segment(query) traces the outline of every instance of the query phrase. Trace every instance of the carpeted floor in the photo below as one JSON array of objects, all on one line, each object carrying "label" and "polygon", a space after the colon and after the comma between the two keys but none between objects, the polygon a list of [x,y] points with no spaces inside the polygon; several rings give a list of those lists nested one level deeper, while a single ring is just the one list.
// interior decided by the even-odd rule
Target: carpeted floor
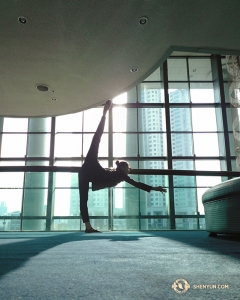
[{"label": "carpeted floor", "polygon": [[240,237],[231,237],[222,235],[215,238],[208,237],[208,233],[204,231],[174,231],[154,232],[109,232],[88,235],[82,232],[77,233],[61,232],[18,232],[0,233],[0,300],[21,299],[37,300],[42,299],[86,299],[103,300],[166,299],[240,299]]}]

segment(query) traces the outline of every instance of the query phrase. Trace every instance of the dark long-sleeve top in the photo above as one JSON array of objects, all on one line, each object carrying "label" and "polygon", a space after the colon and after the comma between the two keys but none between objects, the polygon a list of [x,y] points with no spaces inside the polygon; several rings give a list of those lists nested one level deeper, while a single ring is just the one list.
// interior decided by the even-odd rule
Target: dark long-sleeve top
[{"label": "dark long-sleeve top", "polygon": [[97,178],[92,180],[92,190],[94,191],[102,189],[109,187],[113,187],[120,183],[120,182],[124,181],[136,187],[145,191],[150,192],[152,188],[152,187],[148,185],[134,180],[124,173],[118,170],[111,170],[103,169],[102,167],[102,170]]}]

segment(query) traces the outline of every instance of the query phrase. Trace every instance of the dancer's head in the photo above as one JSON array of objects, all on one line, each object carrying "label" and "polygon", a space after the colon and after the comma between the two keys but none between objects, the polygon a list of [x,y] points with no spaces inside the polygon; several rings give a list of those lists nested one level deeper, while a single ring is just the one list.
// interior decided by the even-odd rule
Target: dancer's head
[{"label": "dancer's head", "polygon": [[128,162],[126,161],[116,161],[117,168],[115,169],[118,170],[119,170],[126,174],[128,174],[130,171],[130,166]]}]

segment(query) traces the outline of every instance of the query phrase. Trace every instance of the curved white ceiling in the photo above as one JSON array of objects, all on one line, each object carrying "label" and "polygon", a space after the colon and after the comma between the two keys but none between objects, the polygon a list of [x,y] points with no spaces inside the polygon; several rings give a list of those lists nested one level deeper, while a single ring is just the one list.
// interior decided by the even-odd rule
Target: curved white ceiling
[{"label": "curved white ceiling", "polygon": [[[240,27],[239,18],[240,0],[206,0],[196,1],[184,0],[58,0],[44,1],[34,0],[0,0],[0,61],[1,65],[0,80],[0,116],[53,116],[77,112],[104,103],[107,99],[112,98],[134,86],[153,71],[173,50],[185,49],[186,51],[192,48],[196,52],[204,52],[227,53],[240,52],[240,41],[239,37]],[[39,92],[35,86],[39,84],[46,84],[50,89],[46,92]],[[139,25],[139,19],[143,16],[147,17],[148,21],[145,25]],[[27,23],[23,24],[19,22],[18,17],[26,17]],[[132,67],[137,67],[139,72],[130,72]]]}]

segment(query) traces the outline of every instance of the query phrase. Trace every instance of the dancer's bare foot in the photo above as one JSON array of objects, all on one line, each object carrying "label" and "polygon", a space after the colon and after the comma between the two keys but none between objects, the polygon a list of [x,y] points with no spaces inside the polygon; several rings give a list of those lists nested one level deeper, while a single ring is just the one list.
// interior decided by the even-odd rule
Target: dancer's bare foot
[{"label": "dancer's bare foot", "polygon": [[111,100],[107,100],[104,106],[103,113],[104,117],[105,116],[107,112],[110,108],[112,104],[112,101]]}]

